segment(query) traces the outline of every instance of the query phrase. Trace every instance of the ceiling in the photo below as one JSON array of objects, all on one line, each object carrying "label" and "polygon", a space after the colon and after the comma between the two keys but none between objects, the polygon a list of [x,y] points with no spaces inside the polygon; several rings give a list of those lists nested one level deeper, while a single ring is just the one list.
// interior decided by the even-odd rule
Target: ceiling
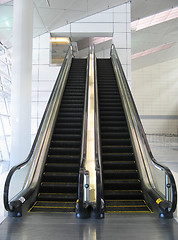
[{"label": "ceiling", "polygon": [[[154,53],[132,60],[132,71],[141,68],[157,63],[167,61],[173,59],[178,58],[178,18],[173,20],[172,20],[150,27],[141,30],[136,32],[132,31],[132,54],[140,52],[149,49],[168,43],[175,42],[175,44],[169,49]],[[132,0],[131,11],[132,21],[164,11],[178,6],[178,0]]]},{"label": "ceiling", "polygon": [[[127,0],[104,0],[100,1],[96,0],[67,0],[63,1],[59,0],[34,0],[34,37],[53,30],[72,22],[113,7],[129,1]],[[132,54],[152,48],[166,43],[175,42],[172,48],[142,57],[132,61],[132,69],[135,70],[141,67],[147,66],[156,62],[165,61],[174,58],[178,58],[178,18],[164,23],[153,26],[136,32],[132,32]],[[178,6],[178,0],[131,0],[131,19],[132,21]],[[0,41],[9,48],[11,46],[12,36],[13,10],[13,1],[4,0],[0,0]],[[48,4],[49,1],[50,7]]]},{"label": "ceiling", "polygon": [[[64,0],[66,1],[58,0],[34,0],[34,37],[42,34],[46,32],[49,32],[55,29],[63,26],[69,23],[79,20],[83,18],[94,14],[108,9],[124,3],[129,0],[104,0],[100,1],[96,0]],[[0,41],[6,45],[7,47],[11,47],[12,35],[13,11],[13,1],[4,0],[0,0]],[[49,1],[50,7],[48,4]]]}]

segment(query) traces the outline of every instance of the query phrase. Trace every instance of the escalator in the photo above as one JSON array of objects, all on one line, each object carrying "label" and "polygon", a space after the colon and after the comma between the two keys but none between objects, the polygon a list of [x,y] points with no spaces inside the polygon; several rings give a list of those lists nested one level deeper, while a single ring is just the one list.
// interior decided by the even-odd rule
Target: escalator
[{"label": "escalator", "polygon": [[[4,188],[4,206],[10,216],[20,217],[27,212],[76,212],[76,218],[104,218],[104,212],[109,213],[144,213],[159,212],[160,218],[172,218],[177,205],[177,192],[174,178],[170,170],[165,166],[158,163],[153,157],[133,99],[114,46],[111,45],[111,59],[97,59],[93,50],[87,59],[74,59],[72,53],[72,45],[68,50],[52,92],[30,152],[25,161],[16,166],[12,167],[8,174]],[[94,119],[93,129],[95,138],[94,145],[95,152],[93,161],[96,165],[91,169],[86,169],[87,133],[90,119]],[[96,179],[93,183],[96,187],[96,202],[90,201],[89,187],[86,183],[86,173],[95,171]],[[94,83],[94,109],[92,118],[88,118],[88,98],[90,90],[89,86]],[[17,181],[19,186],[15,185]]]},{"label": "escalator", "polygon": [[86,71],[87,59],[72,59],[72,62],[67,81],[62,100],[55,125],[45,165],[37,198],[30,211],[35,212],[75,212],[75,204],[77,199],[78,181],[79,166],[80,164],[81,148],[83,117],[85,93]]},{"label": "escalator", "polygon": [[103,182],[105,205],[106,213],[125,213],[137,212],[150,213],[151,209],[147,205],[144,199],[138,170],[134,154],[126,119],[120,95],[118,88],[114,71],[112,64],[111,59],[97,59],[98,98],[99,106],[100,129],[101,141],[102,162],[103,168]]}]

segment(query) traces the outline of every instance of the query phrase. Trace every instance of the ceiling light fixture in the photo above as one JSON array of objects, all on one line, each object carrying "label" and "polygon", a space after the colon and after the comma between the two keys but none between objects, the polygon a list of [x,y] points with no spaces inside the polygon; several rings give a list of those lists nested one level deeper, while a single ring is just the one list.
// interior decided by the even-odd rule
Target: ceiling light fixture
[{"label": "ceiling light fixture", "polygon": [[70,43],[70,39],[67,37],[53,37],[49,40],[53,43],[62,44],[69,44]]},{"label": "ceiling light fixture", "polygon": [[131,58],[132,60],[137,58],[142,57],[146,55],[161,51],[167,49],[171,47],[175,44],[175,42],[171,42],[171,43],[161,45],[154,48],[153,48],[143,51],[137,53],[132,55]]},{"label": "ceiling light fixture", "polygon": [[131,28],[133,31],[137,31],[148,27],[154,26],[154,25],[162,23],[173,19],[178,18],[178,7],[177,7],[170,9],[153,15],[143,18],[139,19],[135,21],[131,22]]}]

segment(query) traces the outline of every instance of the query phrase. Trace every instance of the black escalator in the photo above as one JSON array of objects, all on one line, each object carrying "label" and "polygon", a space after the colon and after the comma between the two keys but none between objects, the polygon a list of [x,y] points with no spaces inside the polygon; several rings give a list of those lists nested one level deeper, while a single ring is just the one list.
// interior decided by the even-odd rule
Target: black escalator
[{"label": "black escalator", "polygon": [[147,205],[143,197],[140,179],[139,178],[139,173],[137,167],[131,142],[128,128],[125,115],[120,96],[112,64],[111,59],[98,59],[97,62],[98,91],[99,105],[100,123],[101,143],[103,171],[103,183],[106,212],[112,213],[133,212],[149,212],[151,211]]},{"label": "black escalator", "polygon": [[37,199],[34,205],[30,210],[34,212],[38,211],[43,212],[75,212],[75,203],[77,199],[78,179],[79,166],[80,162],[82,132],[84,103],[85,93],[86,71],[87,59],[73,59],[64,93],[58,115],[51,141],[45,166]]}]

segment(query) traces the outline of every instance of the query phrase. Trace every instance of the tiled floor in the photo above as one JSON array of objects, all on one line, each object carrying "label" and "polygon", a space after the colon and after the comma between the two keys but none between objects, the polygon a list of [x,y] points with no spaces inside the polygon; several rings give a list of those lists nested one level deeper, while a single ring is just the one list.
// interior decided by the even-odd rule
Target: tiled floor
[{"label": "tiled floor", "polygon": [[[176,220],[162,220],[153,214],[147,215],[112,215],[106,214],[104,220],[99,220],[85,219],[87,220],[76,219],[74,214],[59,214],[55,215],[47,214],[28,214],[25,217],[16,219],[12,218],[6,218],[0,225],[0,239],[4,240],[41,239],[77,239],[93,239],[91,240],[100,239],[118,239],[156,240],[160,239],[165,240],[174,240],[178,239],[178,226]],[[156,160],[164,164],[170,168],[176,178],[177,184],[178,187],[178,145],[177,138],[167,138],[163,139],[159,137],[149,136],[149,140],[152,152]],[[3,208],[2,201],[3,183],[6,174],[0,177],[1,186],[0,184],[0,220],[4,219],[5,213]],[[177,213],[175,213],[175,218],[177,217]]]},{"label": "tiled floor", "polygon": [[57,240],[109,240],[158,240],[178,240],[178,229],[176,221],[172,219],[162,220],[152,214],[147,215],[143,214],[136,215],[126,214],[112,215],[106,214],[105,218],[100,220],[94,219],[76,219],[74,214],[47,214],[31,213],[22,218],[6,218],[0,226],[0,239],[3,240],[50,240],[48,239]]}]

